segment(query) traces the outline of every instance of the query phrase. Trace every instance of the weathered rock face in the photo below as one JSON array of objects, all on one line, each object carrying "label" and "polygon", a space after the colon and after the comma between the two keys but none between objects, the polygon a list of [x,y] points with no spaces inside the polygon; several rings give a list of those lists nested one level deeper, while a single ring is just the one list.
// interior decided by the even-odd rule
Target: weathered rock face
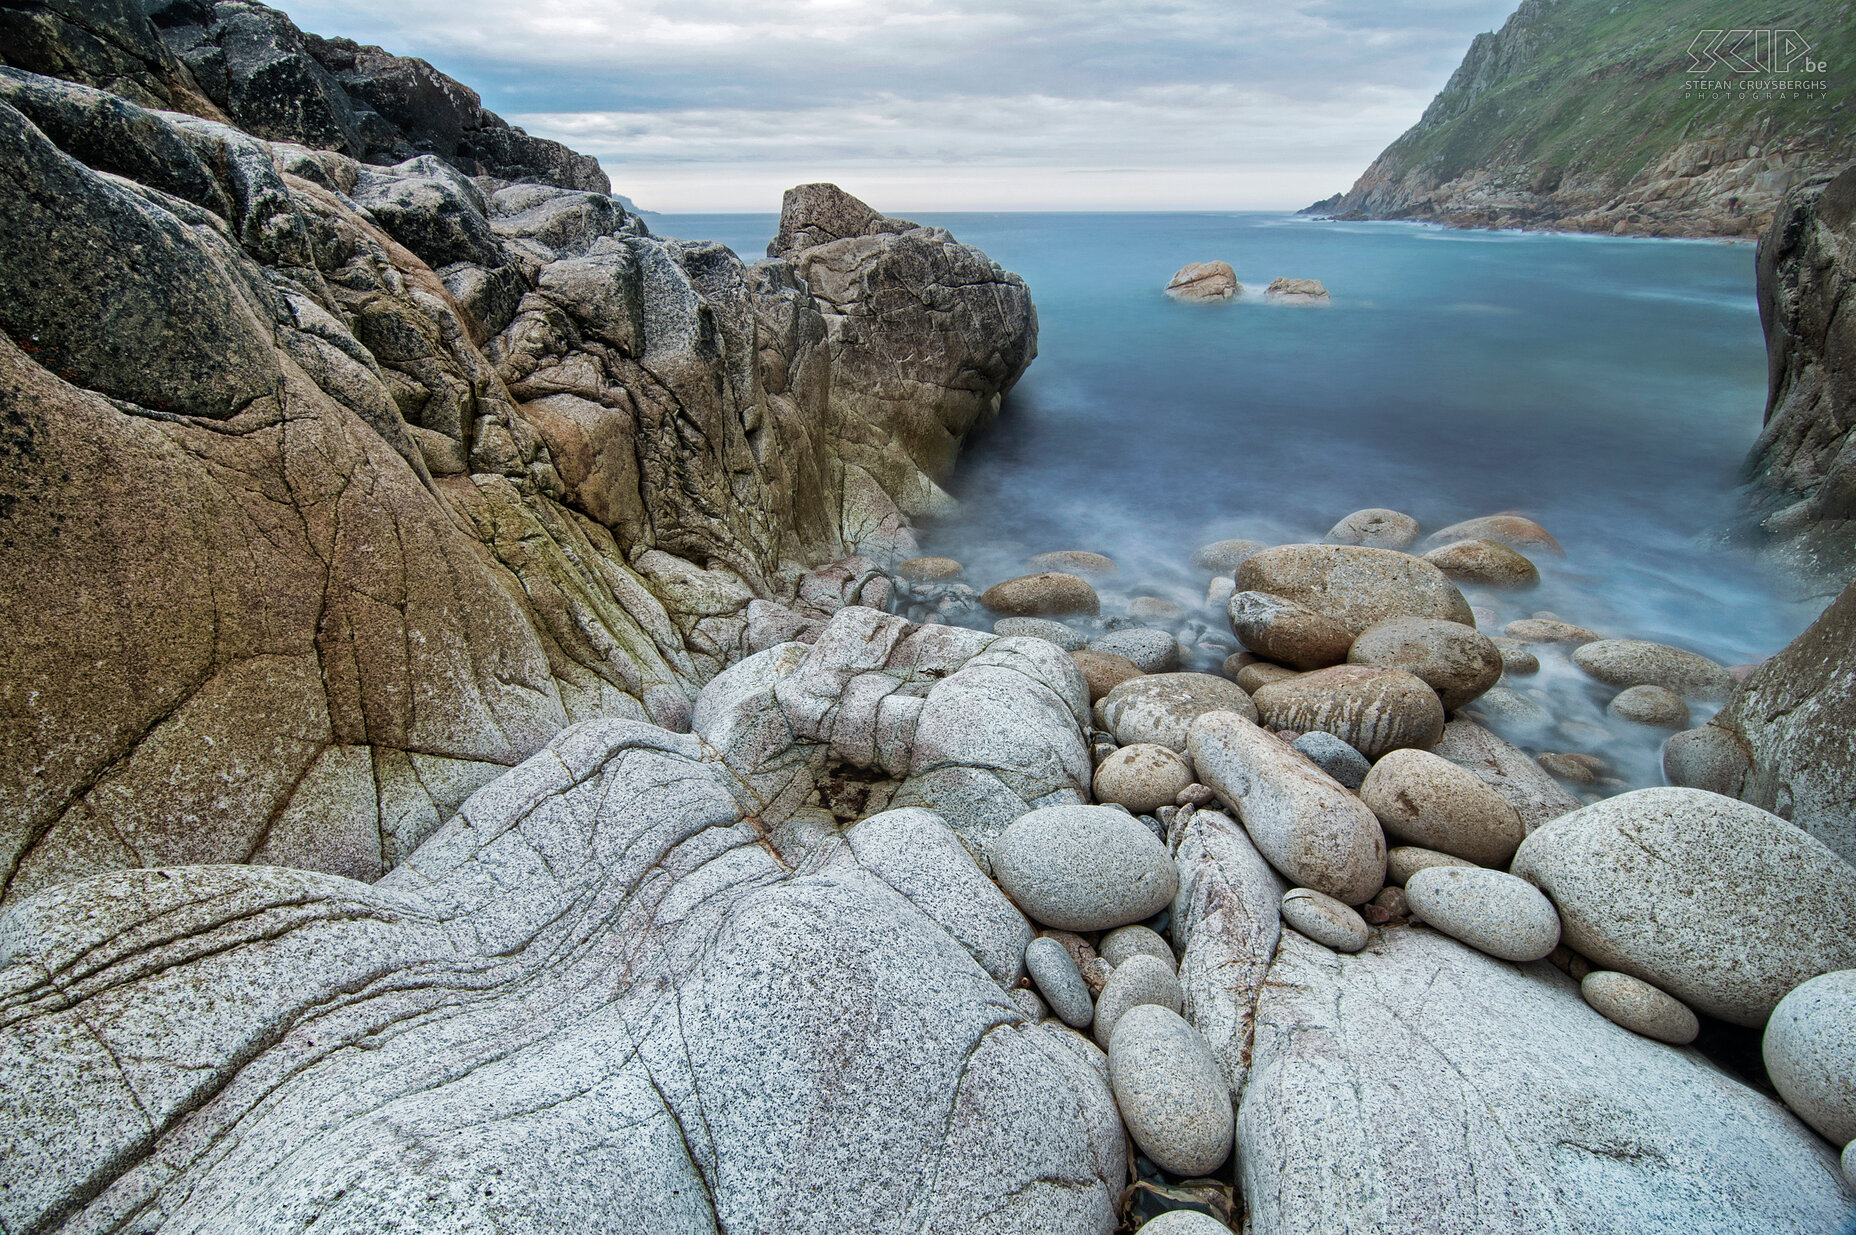
[{"label": "weathered rock face", "polygon": [[1790,192],[1758,245],[1758,295],[1768,352],[1769,392],[1764,429],[1747,462],[1757,516],[1770,548],[1808,588],[1830,590],[1856,578],[1856,447],[1851,446],[1851,429],[1856,423],[1856,327],[1843,309],[1856,285],[1856,166],[1837,175],[1813,177]]},{"label": "weathered rock face", "polygon": [[[118,867],[245,861],[306,867],[371,880],[401,861],[479,786],[526,759],[572,721],[617,716],[683,729],[700,685],[742,656],[817,625],[843,604],[884,603],[874,561],[807,572],[855,553],[907,557],[913,544],[902,510],[937,490],[915,460],[941,464],[1032,354],[1032,316],[1022,287],[943,233],[885,232],[856,242],[887,352],[880,401],[860,360],[835,358],[846,292],[818,302],[785,260],[746,266],[720,245],[658,240],[605,194],[468,176],[435,154],[377,168],[328,150],[267,143],[219,122],[157,112],[80,84],[0,68],[0,421],[0,603],[9,617],[0,688],[12,730],[0,760],[0,898]],[[220,4],[227,30],[281,19],[253,4]],[[934,450],[914,448],[902,422],[917,411],[937,426]],[[799,255],[824,282],[829,264]]]},{"label": "weathered rock face", "polygon": [[[1624,234],[1753,237],[1771,221],[1788,187],[1811,173],[1842,166],[1856,153],[1834,89],[1731,93],[1743,78],[1729,68],[1736,30],[1711,53],[1692,27],[1692,10],[1675,0],[1643,0],[1621,13],[1609,0],[1526,0],[1498,32],[1477,35],[1457,70],[1417,124],[1386,149],[1349,191],[1309,207],[1309,211],[1349,218],[1413,218],[1461,226],[1530,227]],[[1848,25],[1826,22],[1806,34],[1813,59],[1836,65],[1852,45]],[[1807,77],[1796,56],[1783,75]],[[1750,34],[1738,53],[1754,54]]]},{"label": "weathered rock face", "polygon": [[[999,934],[1024,930],[1007,908],[951,904],[945,890],[977,878],[970,858],[933,826],[881,839],[882,825],[846,839],[809,800],[832,764],[890,760],[895,704],[920,705],[909,748],[925,757],[937,697],[990,679],[994,656],[1016,662],[1002,676],[1025,684],[1021,640],[945,642],[940,631],[853,608],[814,647],[776,647],[708,687],[691,735],[624,720],[587,721],[475,796],[409,860],[373,887],[319,872],[232,866],[113,871],[20,900],[1,917],[1,1103],[12,1114],[0,1217],[9,1231],[112,1224],[130,1212],[167,1230],[322,1228],[345,1232],[487,1229],[818,1230],[855,1211],[869,1230],[1111,1232],[1126,1146],[1099,1056],[1066,1029],[1029,1024],[997,980]],[[1038,765],[970,749],[933,756],[938,768],[1039,779]],[[812,690],[831,676],[871,707],[820,714]],[[882,705],[857,685],[874,677],[894,687]]]},{"label": "weathered rock face", "polygon": [[1692,747],[1700,735],[1710,756],[1677,782],[1726,793],[1776,813],[1823,842],[1849,862],[1856,863],[1856,673],[1850,672],[1850,649],[1856,645],[1856,587],[1844,591],[1806,631],[1749,677],[1710,724],[1677,737]]},{"label": "weathered rock face", "polygon": [[1358,955],[1341,955],[1286,933],[1258,1005],[1254,1061],[1238,1114],[1236,1157],[1257,1235],[1312,1231],[1424,1231],[1447,1235],[1503,1231],[1725,1233],[1742,1229],[1841,1230],[1856,1216],[1832,1150],[1774,1101],[1737,1082],[1699,1056],[1636,1036],[1586,1007],[1575,984],[1546,962],[1516,968],[1425,930],[1389,929]]}]

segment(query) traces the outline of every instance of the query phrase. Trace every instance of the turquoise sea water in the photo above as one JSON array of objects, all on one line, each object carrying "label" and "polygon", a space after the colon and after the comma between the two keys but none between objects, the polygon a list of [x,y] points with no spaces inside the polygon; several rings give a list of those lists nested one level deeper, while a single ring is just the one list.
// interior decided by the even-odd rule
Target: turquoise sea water
[{"label": "turquoise sea water", "polygon": [[[1340,516],[1369,505],[1405,510],[1430,530],[1469,516],[1519,509],[1544,523],[1568,549],[1566,560],[1539,559],[1546,579],[1535,593],[1497,598],[1503,620],[1542,609],[1605,634],[1671,641],[1733,665],[1773,653],[1808,623],[1816,609],[1782,600],[1774,581],[1720,543],[1735,516],[1740,465],[1762,422],[1766,375],[1750,245],[1459,231],[1405,224],[1320,222],[1281,214],[978,214],[918,216],[979,247],[1027,280],[1040,313],[1040,355],[992,427],[973,439],[951,486],[962,511],[923,532],[926,549],[960,557],[977,587],[1021,571],[1024,555],[1059,548],[1093,548],[1120,560],[1125,583],[1196,606],[1207,578],[1187,564],[1192,548],[1210,539],[1318,540]],[[775,216],[714,215],[653,218],[660,234],[720,239],[751,260],[762,253]],[[1249,292],[1233,304],[1187,306],[1161,294],[1177,267],[1209,258],[1230,261]],[[1321,278],[1334,297],[1326,308],[1266,303],[1260,289],[1277,276]],[[1557,691],[1576,683],[1548,673],[1536,686]],[[1602,718],[1602,695],[1580,705]]]}]

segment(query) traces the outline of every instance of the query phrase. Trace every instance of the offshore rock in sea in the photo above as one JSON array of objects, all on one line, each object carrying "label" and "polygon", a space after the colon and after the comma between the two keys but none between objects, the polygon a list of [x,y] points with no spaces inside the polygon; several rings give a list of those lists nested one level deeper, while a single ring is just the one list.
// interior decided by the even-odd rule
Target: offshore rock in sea
[{"label": "offshore rock in sea", "polygon": [[[1080,681],[1057,648],[845,609],[812,648],[786,644],[740,664],[702,693],[691,735],[624,720],[586,721],[477,794],[403,865],[373,886],[317,872],[234,865],[111,872],[22,900],[6,913],[4,1108],[17,1113],[3,1205],[9,1229],[156,1212],[170,1228],[285,1229],[315,1216],[319,1231],[454,1231],[462,1224],[562,1229],[715,1230],[803,1231],[864,1214],[857,1231],[971,1231],[992,1220],[1024,1231],[1109,1233],[1124,1168],[1124,1138],[1098,1056],[1067,1030],[1030,1024],[991,971],[1016,972],[1010,907],[952,904],[947,891],[977,879],[972,859],[926,816],[879,816],[845,839],[815,802],[848,767],[901,780],[898,800],[949,772],[1026,804],[1078,792]],[[989,698],[1009,728],[941,729],[943,706],[968,719]]]},{"label": "offshore rock in sea", "polygon": [[1242,291],[1242,285],[1237,280],[1233,268],[1225,261],[1194,262],[1180,269],[1171,279],[1166,289],[1166,294],[1176,299],[1195,302],[1214,302],[1231,300]]},{"label": "offshore rock in sea", "polygon": [[1274,299],[1286,301],[1327,301],[1331,296],[1321,281],[1315,279],[1278,277],[1272,280],[1266,290],[1266,295]]},{"label": "offshore rock in sea", "polygon": [[1252,1229],[1260,1235],[1316,1231],[1421,1231],[1450,1235],[1539,1228],[1591,1234],[1629,1229],[1667,1235],[1749,1229],[1833,1231],[1856,1221],[1856,1204],[1845,1189],[1833,1151],[1783,1108],[1700,1058],[1613,1026],[1586,1006],[1573,982],[1547,963],[1514,966],[1423,928],[1388,928],[1366,951],[1342,955],[1286,932],[1257,1005],[1254,1056],[1238,1114],[1237,1160]]}]

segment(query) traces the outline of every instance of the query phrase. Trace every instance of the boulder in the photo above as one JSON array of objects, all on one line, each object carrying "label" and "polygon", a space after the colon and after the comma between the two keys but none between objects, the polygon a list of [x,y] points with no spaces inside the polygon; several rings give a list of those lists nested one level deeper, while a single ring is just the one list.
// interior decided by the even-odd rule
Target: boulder
[{"label": "boulder", "polygon": [[1763,1035],[1762,1052],[1768,1078],[1788,1106],[1834,1145],[1856,1142],[1856,969],[1844,969],[1811,978],[1787,994],[1776,1007]]},{"label": "boulder", "polygon": [[1416,676],[1403,670],[1343,664],[1260,687],[1252,698],[1264,725],[1301,733],[1318,730],[1334,734],[1372,760],[1392,750],[1407,747],[1428,748],[1440,740],[1445,724],[1444,710],[1432,689]]},{"label": "boulder", "polygon": [[1175,602],[1158,596],[1142,595],[1129,600],[1126,611],[1132,620],[1147,622],[1178,623],[1185,617],[1185,610]]},{"label": "boulder", "polygon": [[1236,712],[1209,712],[1192,722],[1187,750],[1198,775],[1237,814],[1260,853],[1297,886],[1307,886],[1353,906],[1367,900],[1384,885],[1385,841],[1378,821],[1364,804],[1297,752]]},{"label": "boulder", "polygon": [[[1739,798],[1749,773],[1751,760],[1746,747],[1727,726],[1712,723],[1673,734],[1664,745],[1662,764],[1666,780],[1673,786],[1699,789]],[[1838,851],[1847,861],[1856,859],[1856,836],[1851,836]],[[1836,849],[1837,833],[1821,827],[1813,832]],[[1805,826],[1811,820],[1805,819],[1798,826]]]},{"label": "boulder", "polygon": [[1429,617],[1473,625],[1474,619],[1469,604],[1447,577],[1432,564],[1396,551],[1356,546],[1299,544],[1282,546],[1252,555],[1236,566],[1235,581],[1238,591],[1260,591],[1292,600],[1331,618],[1358,634],[1375,623],[1394,617]]},{"label": "boulder", "polygon": [[1090,640],[1086,646],[1089,651],[1120,656],[1132,661],[1144,674],[1167,674],[1176,671],[1179,665],[1179,645],[1170,632],[1160,629],[1136,627],[1113,631]]},{"label": "boulder", "polygon": [[1338,664],[1348,659],[1348,651],[1354,641],[1354,632],[1337,622],[1294,601],[1260,592],[1236,592],[1227,603],[1227,611],[1234,634],[1245,647],[1269,660],[1305,671]]},{"label": "boulder", "polygon": [[1246,539],[1227,539],[1205,544],[1195,551],[1192,560],[1194,567],[1218,574],[1229,575],[1244,561],[1269,547],[1263,542]]},{"label": "boulder", "polygon": [[1530,560],[1513,549],[1496,541],[1483,539],[1458,541],[1426,552],[1422,557],[1457,582],[1503,589],[1523,589],[1537,586],[1540,580],[1538,569]]},{"label": "boulder", "polygon": [[1092,615],[1099,612],[1099,599],[1090,584],[1076,575],[1055,571],[1047,571],[1004,581],[989,588],[982,594],[981,601],[989,609],[1002,615],[1040,617],[1080,614]]},{"label": "boulder", "polygon": [[1366,946],[1372,936],[1367,924],[1354,909],[1332,897],[1309,888],[1293,888],[1283,895],[1281,913],[1284,924],[1322,945],[1343,952],[1356,952]]},{"label": "boulder", "polygon": [[1109,1049],[1109,1072],[1117,1104],[1136,1144],[1149,1159],[1176,1176],[1201,1177],[1211,1174],[1230,1157],[1233,1121],[1229,1089],[1203,1038],[1175,1012],[1159,1005],[1145,1004],[1129,1009],[1120,1019]]},{"label": "boulder", "polygon": [[1410,844],[1458,856],[1484,866],[1506,866],[1526,834],[1518,810],[1473,773],[1430,752],[1408,749],[1390,752],[1375,764],[1359,789],[1362,801],[1375,813],[1388,837]]},{"label": "boulder", "polygon": [[1298,671],[1269,662],[1256,662],[1240,667],[1233,676],[1236,683],[1252,697],[1264,686],[1277,682],[1290,680],[1301,675]]},{"label": "boulder", "polygon": [[1314,1232],[1420,1231],[1432,1235],[1485,1235],[1490,1231],[1653,1232],[1663,1235],[1746,1230],[1836,1231],[1856,1220],[1856,1203],[1841,1182],[1834,1153],[1782,1107],[1693,1052],[1678,1051],[1608,1023],[1585,1006],[1574,983],[1549,964],[1505,964],[1429,930],[1384,930],[1375,946],[1349,956],[1286,934],[1258,1005],[1254,1060],[1239,1110],[1236,1159],[1251,1232],[1262,1235]]},{"label": "boulder", "polygon": [[1062,930],[1100,931],[1150,917],[1171,901],[1177,889],[1177,874],[1170,856],[1151,831],[1124,811],[1098,806],[1056,806],[1033,810],[1019,817],[987,846],[994,879],[1036,921]]},{"label": "boulder", "polygon": [[1388,509],[1372,508],[1354,512],[1336,523],[1325,538],[1328,543],[1355,545],[1401,551],[1409,548],[1418,538],[1420,527],[1417,521],[1408,515]]},{"label": "boulder", "polygon": [[1266,296],[1287,300],[1325,301],[1329,299],[1329,293],[1320,281],[1315,279],[1279,277],[1272,280],[1266,290]]},{"label": "boulder", "polygon": [[1594,970],[1581,979],[1581,993],[1589,1005],[1612,1022],[1643,1036],[1680,1046],[1692,1042],[1699,1034],[1699,1023],[1694,1013],[1679,1001],[1645,982],[1630,975],[1610,970]]},{"label": "boulder", "polygon": [[1592,678],[1610,685],[1626,688],[1641,685],[1660,686],[1686,699],[1725,700],[1733,691],[1735,683],[1724,667],[1697,654],[1671,646],[1640,640],[1614,639],[1585,642],[1572,653],[1572,662]]},{"label": "boulder", "polygon": [[1058,941],[1040,936],[1030,942],[1024,954],[1024,967],[1054,1014],[1066,1024],[1077,1029],[1087,1028],[1094,1016],[1094,1006],[1089,989],[1069,953]]},{"label": "boulder", "polygon": [[1401,887],[1417,872],[1435,866],[1472,867],[1477,864],[1451,854],[1416,846],[1402,845],[1389,848],[1387,859],[1387,884]]},{"label": "boulder", "polygon": [[1175,273],[1166,288],[1166,294],[1174,299],[1192,302],[1219,302],[1232,300],[1242,289],[1233,269],[1226,261],[1191,262]]},{"label": "boulder", "polygon": [[1168,1211],[1145,1223],[1140,1229],[1151,1235],[1228,1235],[1230,1228],[1209,1215],[1191,1210],[1178,1209]]},{"label": "boulder", "polygon": [[1503,514],[1466,520],[1438,530],[1425,539],[1424,548],[1428,550],[1467,540],[1487,540],[1527,552],[1544,551],[1556,556],[1564,556],[1564,550],[1557,540],[1540,525],[1532,520],[1519,515]]},{"label": "boulder", "polygon": [[1704,1013],[1742,1025],[1760,1025],[1784,995],[1806,980],[1833,970],[1856,967],[1856,870],[1803,831],[1753,806],[1698,789],[1643,789],[1596,803],[1540,827],[1520,846],[1511,869],[1546,891],[1560,911],[1567,945],[1601,966],[1634,975]]},{"label": "boulder", "polygon": [[1028,637],[1041,638],[1053,643],[1066,652],[1077,652],[1084,648],[1085,641],[1079,633],[1062,623],[1048,619],[1028,617],[1000,618],[993,625],[993,632],[1003,637]]},{"label": "boulder", "polygon": [[1184,754],[1191,725],[1201,715],[1216,711],[1234,712],[1254,721],[1257,713],[1251,698],[1240,686],[1212,675],[1191,673],[1171,673],[1142,676],[1117,686],[1104,698],[1100,709],[1120,743],[1154,743]]},{"label": "boulder", "polygon": [[1680,730],[1688,728],[1690,721],[1689,707],[1680,695],[1664,687],[1656,685],[1640,685],[1627,688],[1612,699],[1607,706],[1607,712],[1621,719],[1663,729]]},{"label": "boulder", "polygon": [[1588,629],[1553,619],[1528,618],[1511,621],[1502,629],[1506,637],[1524,644],[1543,643],[1577,646],[1601,640],[1602,636]]},{"label": "boulder", "polygon": [[947,582],[961,578],[964,574],[964,567],[955,559],[947,557],[913,557],[898,563],[895,569],[897,575],[907,581],[917,583]]},{"label": "boulder", "polygon": [[1177,961],[1171,947],[1164,938],[1148,927],[1137,925],[1119,927],[1103,936],[1099,953],[1111,966],[1117,967],[1135,955],[1148,955],[1160,960],[1173,970],[1177,970]]},{"label": "boulder", "polygon": [[1540,660],[1522,641],[1505,637],[1498,637],[1491,640],[1501,656],[1503,673],[1519,676],[1531,675],[1540,672]]},{"label": "boulder", "polygon": [[1359,634],[1346,656],[1347,663],[1407,670],[1434,689],[1446,711],[1452,711],[1474,700],[1497,682],[1504,671],[1505,657],[1495,643],[1472,627],[1455,622],[1423,618],[1396,618],[1375,624]]},{"label": "boulder", "polygon": [[1090,701],[1093,704],[1107,695],[1117,686],[1142,676],[1142,670],[1128,658],[1111,653],[1072,649],[1070,656],[1083,676]]},{"label": "boulder", "polygon": [[1413,916],[1449,935],[1501,960],[1528,962],[1544,958],[1560,944],[1560,922],[1552,904],[1532,884],[1507,872],[1470,867],[1436,866],[1415,872],[1405,883],[1405,895]]},{"label": "boulder", "polygon": [[1097,1000],[1092,1033],[1098,1045],[1108,1051],[1116,1023],[1131,1007],[1156,1004],[1176,1013],[1182,1008],[1183,993],[1172,964],[1150,955],[1138,954],[1115,966]]},{"label": "boulder", "polygon": [[1065,572],[1088,578],[1105,578],[1115,575],[1119,569],[1117,563],[1111,558],[1102,554],[1084,550],[1061,550],[1034,555],[1026,562],[1035,572]]},{"label": "boulder", "polygon": [[1301,735],[1292,744],[1293,748],[1315,763],[1320,769],[1348,789],[1358,791],[1371,769],[1371,764],[1360,752],[1332,734],[1317,730]]},{"label": "boulder", "polygon": [[1171,748],[1152,743],[1134,743],[1120,747],[1096,767],[1093,785],[1095,799],[1099,802],[1123,805],[1136,815],[1152,814],[1161,807],[1175,804],[1177,797],[1194,780],[1191,767]]}]

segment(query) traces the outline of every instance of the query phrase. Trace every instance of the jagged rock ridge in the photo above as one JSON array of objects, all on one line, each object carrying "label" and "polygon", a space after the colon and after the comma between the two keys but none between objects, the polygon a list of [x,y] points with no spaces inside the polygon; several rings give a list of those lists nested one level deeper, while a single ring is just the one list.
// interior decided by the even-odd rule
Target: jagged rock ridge
[{"label": "jagged rock ridge", "polygon": [[[876,560],[913,549],[907,516],[934,508],[962,433],[990,415],[1035,352],[1035,318],[1023,283],[942,232],[885,219],[833,189],[814,188],[790,202],[792,230],[813,210],[873,216],[873,233],[749,266],[718,244],[657,239],[604,192],[465,174],[435,153],[381,166],[10,67],[0,71],[0,462],[0,603],[11,617],[0,690],[7,734],[0,756],[0,895],[7,900],[102,869],[204,862],[270,862],[373,880],[402,860],[469,795],[582,718],[622,717],[684,730],[699,686],[741,656],[810,629],[843,604],[888,601]],[[109,6],[69,2],[5,10],[7,20],[58,35],[47,62],[174,102],[193,71],[126,35],[84,44],[75,32]],[[228,2],[212,10],[228,29],[266,9]],[[831,288],[815,299],[800,270]]]},{"label": "jagged rock ridge", "polygon": [[[1353,219],[1411,219],[1474,227],[1531,227],[1591,232],[1683,236],[1758,236],[1792,183],[1856,158],[1856,126],[1851,126],[1852,82],[1843,69],[1856,53],[1856,30],[1847,12],[1804,3],[1761,5],[1739,2],[1702,8],[1670,0],[1620,5],[1608,0],[1524,0],[1499,32],[1478,35],[1456,72],[1415,125],[1386,149],[1350,190],[1309,207],[1308,212]],[[1704,27],[1796,30],[1811,46],[1808,58],[1831,66],[1823,72],[1790,71],[1750,77],[1716,59],[1708,73],[1695,74],[1690,49]],[[1694,80],[1737,85],[1767,79],[1822,81],[1823,89],[1756,92],[1696,89]]]}]

